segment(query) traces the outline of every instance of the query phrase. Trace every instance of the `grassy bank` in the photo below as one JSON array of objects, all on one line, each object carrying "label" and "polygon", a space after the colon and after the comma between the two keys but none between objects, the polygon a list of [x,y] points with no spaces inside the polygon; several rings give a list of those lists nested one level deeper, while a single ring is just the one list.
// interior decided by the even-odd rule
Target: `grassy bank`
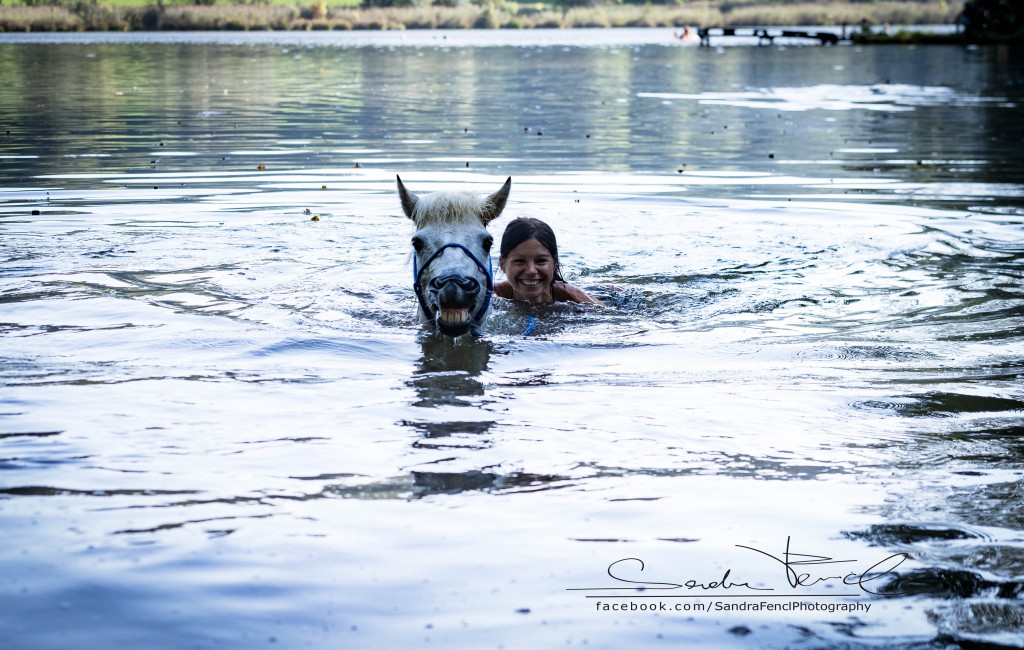
[{"label": "grassy bank", "polygon": [[711,26],[854,25],[865,19],[876,24],[951,24],[961,7],[957,2],[816,2],[778,4],[698,2],[670,5],[616,5],[574,8],[565,11],[545,5],[520,6],[512,2],[483,6],[383,8],[355,8],[348,6],[270,4],[137,6],[84,1],[50,6],[20,6],[0,5],[0,31],[230,30],[316,30],[459,28],[526,28]]}]

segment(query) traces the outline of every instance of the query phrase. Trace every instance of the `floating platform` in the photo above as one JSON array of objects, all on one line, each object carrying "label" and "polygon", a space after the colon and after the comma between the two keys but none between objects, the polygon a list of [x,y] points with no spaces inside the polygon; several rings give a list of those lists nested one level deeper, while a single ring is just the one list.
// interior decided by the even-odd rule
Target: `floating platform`
[{"label": "floating platform", "polygon": [[768,28],[752,27],[700,27],[697,31],[701,46],[710,46],[710,37],[741,37],[758,39],[759,45],[772,45],[776,38],[817,40],[821,45],[834,45],[839,43],[842,37],[833,32],[823,31],[817,31],[773,30]]}]

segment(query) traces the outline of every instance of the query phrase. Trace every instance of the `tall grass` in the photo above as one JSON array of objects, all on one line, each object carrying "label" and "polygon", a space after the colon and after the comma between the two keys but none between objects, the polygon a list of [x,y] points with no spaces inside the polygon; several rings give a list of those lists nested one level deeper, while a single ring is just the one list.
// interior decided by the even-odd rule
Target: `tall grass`
[{"label": "tall grass", "polygon": [[167,8],[159,19],[158,28],[166,30],[290,30],[300,13],[296,7],[280,6],[235,5],[211,6],[175,6]]},{"label": "tall grass", "polygon": [[84,23],[81,18],[64,7],[50,6],[0,6],[0,31],[20,31],[24,32],[37,31],[80,31],[84,29]]},{"label": "tall grass", "polygon": [[520,10],[515,3],[480,6],[469,5],[355,9],[348,6],[328,6],[329,0],[307,0],[310,4],[255,4],[217,5],[111,6],[84,0],[69,5],[34,7],[0,5],[0,31],[147,30],[197,30],[416,29],[620,27],[833,25],[856,24],[865,19],[878,24],[926,24],[951,23],[958,12],[958,4],[951,2],[795,2],[787,4],[744,4],[690,3],[678,5],[615,5],[575,8],[564,11],[534,6]]},{"label": "tall grass", "polygon": [[962,7],[961,3],[911,3],[890,1],[888,2],[858,3],[824,2],[820,3],[799,3],[783,5],[741,6],[721,14],[721,26],[827,25],[855,24],[864,19],[881,24],[951,24]]}]

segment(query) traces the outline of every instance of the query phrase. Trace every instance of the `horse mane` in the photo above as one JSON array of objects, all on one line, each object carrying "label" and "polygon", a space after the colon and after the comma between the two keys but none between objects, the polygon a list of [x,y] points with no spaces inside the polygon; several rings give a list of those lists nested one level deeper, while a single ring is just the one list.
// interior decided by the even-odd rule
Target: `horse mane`
[{"label": "horse mane", "polygon": [[417,229],[421,229],[428,225],[437,224],[458,224],[462,223],[481,224],[481,215],[488,200],[471,192],[453,191],[442,191],[421,195],[415,205],[413,212],[413,220]]}]

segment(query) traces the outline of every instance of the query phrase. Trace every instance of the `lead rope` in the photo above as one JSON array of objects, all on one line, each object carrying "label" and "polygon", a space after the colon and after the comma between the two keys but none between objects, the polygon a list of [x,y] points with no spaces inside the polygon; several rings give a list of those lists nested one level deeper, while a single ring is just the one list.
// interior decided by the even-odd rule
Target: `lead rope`
[{"label": "lead rope", "polygon": [[536,318],[531,314],[527,314],[527,327],[520,335],[524,337],[528,336],[534,332],[536,325]]},{"label": "lead rope", "polygon": [[536,325],[536,318],[532,315],[528,315],[528,324],[527,328],[523,331],[522,336],[527,336],[531,334],[534,330]]}]

